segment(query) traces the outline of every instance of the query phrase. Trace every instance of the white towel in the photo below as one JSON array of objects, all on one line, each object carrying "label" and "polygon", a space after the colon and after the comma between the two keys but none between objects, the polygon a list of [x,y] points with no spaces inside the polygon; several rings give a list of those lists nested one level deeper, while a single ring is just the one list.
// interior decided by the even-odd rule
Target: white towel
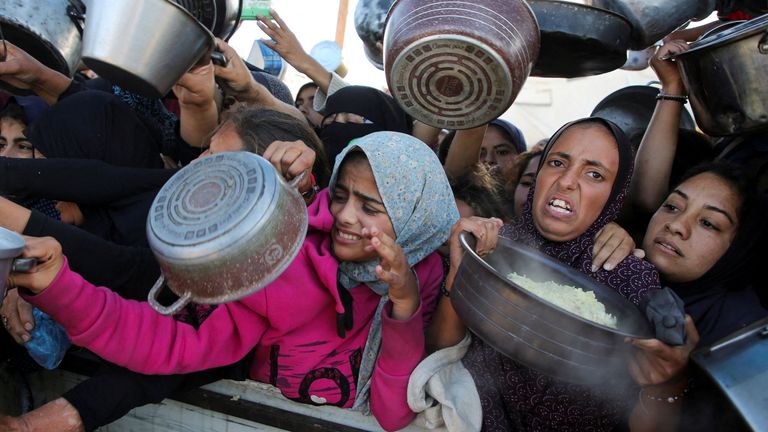
[{"label": "white towel", "polygon": [[471,337],[468,332],[466,337],[457,345],[440,350],[425,358],[414,370],[409,381],[407,396],[410,408],[418,414],[416,422],[425,428],[436,429],[444,426],[449,431],[458,431],[463,432],[480,431],[482,424],[482,410],[479,396],[474,382],[470,374],[461,362],[471,342]]}]

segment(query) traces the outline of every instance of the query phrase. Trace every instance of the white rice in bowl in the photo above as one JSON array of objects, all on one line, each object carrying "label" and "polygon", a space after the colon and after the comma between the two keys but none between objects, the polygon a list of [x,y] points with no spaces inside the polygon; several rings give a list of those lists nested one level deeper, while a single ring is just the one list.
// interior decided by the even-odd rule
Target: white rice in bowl
[{"label": "white rice in bowl", "polygon": [[514,283],[535,295],[559,307],[586,319],[611,328],[617,328],[617,321],[614,316],[606,312],[604,305],[597,300],[593,292],[583,290],[573,286],[559,284],[552,281],[542,282],[535,281],[523,275],[512,272],[507,275],[507,278]]}]

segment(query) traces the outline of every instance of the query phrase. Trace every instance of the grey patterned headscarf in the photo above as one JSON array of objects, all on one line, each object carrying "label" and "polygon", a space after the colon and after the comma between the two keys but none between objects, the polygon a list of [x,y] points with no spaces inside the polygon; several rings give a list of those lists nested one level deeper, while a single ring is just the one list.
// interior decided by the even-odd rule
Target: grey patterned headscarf
[{"label": "grey patterned headscarf", "polygon": [[[341,163],[351,151],[360,150],[365,154],[371,167],[381,197],[395,231],[397,244],[403,249],[409,264],[413,266],[435,250],[448,239],[452,225],[458,220],[459,214],[447,179],[442,166],[433,151],[417,138],[399,132],[376,132],[352,141],[337,157],[329,186],[332,198]],[[375,268],[380,261],[375,260],[363,263],[341,262],[339,268],[340,283],[349,289],[363,282],[381,295],[386,294],[388,286],[376,278]]]},{"label": "grey patterned headscarf", "polygon": [[[451,189],[442,166],[434,152],[421,141],[409,135],[396,132],[376,132],[352,141],[337,157],[329,186],[332,195],[342,162],[350,152],[358,150],[365,154],[372,170],[378,190],[393,226],[396,236],[396,243],[403,249],[409,265],[413,266],[435,250],[448,239],[452,225],[460,218]],[[374,316],[364,350],[360,368],[353,409],[369,413],[368,397],[370,389],[370,380],[381,343],[381,312],[388,299],[388,285],[377,278],[374,268],[380,263],[378,259],[363,263],[341,262],[337,276],[340,284],[348,289],[364,283],[382,297]]]}]

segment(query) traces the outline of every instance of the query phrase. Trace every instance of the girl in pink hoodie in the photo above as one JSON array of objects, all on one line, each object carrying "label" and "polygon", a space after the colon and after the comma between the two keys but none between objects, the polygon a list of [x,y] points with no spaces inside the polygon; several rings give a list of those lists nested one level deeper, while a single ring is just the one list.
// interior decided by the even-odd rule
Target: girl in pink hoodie
[{"label": "girl in pink hoodie", "polygon": [[403,429],[414,417],[406,402],[406,389],[410,373],[425,355],[423,331],[433,312],[443,276],[442,262],[434,250],[447,239],[458,214],[444,171],[433,152],[419,140],[401,133],[378,132],[352,142],[337,158],[330,185],[309,208],[309,231],[299,254],[282,275],[264,289],[241,300],[217,307],[198,329],[157,313],[144,302],[126,301],[108,289],[94,286],[69,269],[54,239],[29,239],[25,255],[39,258],[35,274],[13,274],[13,284],[25,288],[25,298],[63,324],[73,343],[87,348],[107,360],[148,375],[186,373],[232,364],[254,350],[250,378],[277,386],[286,397],[304,403],[370,410],[385,430]]}]

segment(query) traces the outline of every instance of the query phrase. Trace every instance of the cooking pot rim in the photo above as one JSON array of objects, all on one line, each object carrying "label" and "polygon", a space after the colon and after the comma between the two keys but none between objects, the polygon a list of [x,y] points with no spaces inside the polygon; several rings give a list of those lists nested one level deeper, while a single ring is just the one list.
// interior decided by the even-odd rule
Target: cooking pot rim
[{"label": "cooking pot rim", "polygon": [[768,32],[768,13],[762,16],[735,26],[727,22],[709,31],[713,32],[719,28],[733,26],[728,29],[702,38],[690,44],[690,48],[686,51],[670,56],[672,58],[684,58],[708,49],[712,49],[748,38],[762,32]]},{"label": "cooking pot rim", "polygon": [[[554,310],[588,325],[613,334],[640,339],[654,338],[649,323],[646,327],[647,332],[643,333],[641,329],[635,329],[638,333],[633,333],[617,328],[612,328],[587,319],[564,309],[538,296],[519,286],[508,279],[477,254],[467,241],[468,233],[461,233],[460,240],[464,252],[470,256],[493,274],[497,278],[526,296]],[[498,243],[512,245],[524,255],[531,256],[573,279],[579,284],[581,289],[586,289],[591,286],[602,286],[602,284],[546,255],[537,250],[514,241],[499,236]],[[635,311],[641,315],[642,321],[647,324],[647,321],[636,306],[620,294],[609,288],[605,287],[604,291],[610,296],[620,299],[619,302],[625,304],[627,311]]]}]

